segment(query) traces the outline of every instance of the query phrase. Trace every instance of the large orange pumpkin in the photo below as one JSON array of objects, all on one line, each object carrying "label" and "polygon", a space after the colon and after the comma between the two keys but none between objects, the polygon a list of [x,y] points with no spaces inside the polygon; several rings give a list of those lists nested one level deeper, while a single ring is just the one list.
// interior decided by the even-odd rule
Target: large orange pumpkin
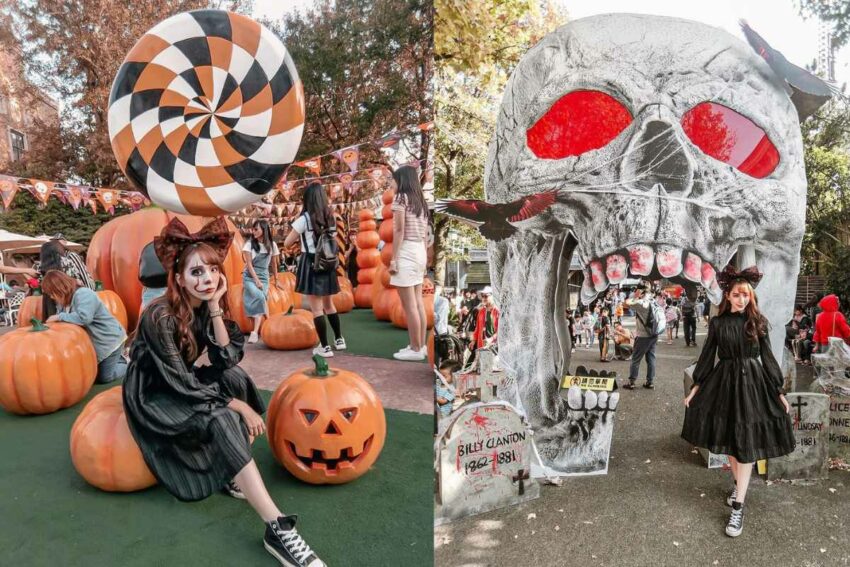
[{"label": "large orange pumpkin", "polygon": [[[118,217],[106,223],[94,234],[87,252],[87,265],[94,278],[101,281],[106,289],[115,291],[122,300],[127,311],[129,328],[135,328],[138,320],[142,289],[139,279],[139,262],[142,251],[172,218],[178,217],[193,233],[214,219],[175,214],[161,209],[151,207]],[[242,237],[229,220],[228,225],[235,234],[233,243],[225,260],[224,269],[229,285],[239,281],[244,266],[241,255]]]},{"label": "large orange pumpkin", "polygon": [[391,321],[391,315],[394,304],[400,302],[400,300],[397,289],[384,289],[378,296],[376,301],[373,302],[373,311],[377,319],[381,321]]},{"label": "large orange pumpkin", "polygon": [[303,296],[295,291],[296,282],[297,280],[295,274],[291,272],[278,272],[275,276],[278,282],[290,292],[290,297],[293,305],[297,308],[301,308]]},{"label": "large orange pumpkin", "polygon": [[312,484],[341,484],[355,479],[367,472],[377,459],[384,444],[386,432],[386,421],[382,404],[374,389],[360,376],[350,371],[328,367],[325,359],[314,355],[315,368],[301,370],[290,375],[280,384],[269,403],[267,429],[269,442],[275,458],[296,478]]},{"label": "large orange pumpkin", "polygon": [[31,320],[34,318],[39,320],[43,319],[43,297],[39,290],[32,295],[25,297],[19,308],[18,315],[18,327],[27,327],[31,325]]},{"label": "large orange pumpkin", "polygon": [[113,291],[104,289],[101,282],[99,280],[96,284],[96,293],[108,310],[122,326],[126,330],[128,330],[128,318],[127,311],[119,295]]},{"label": "large orange pumpkin", "polygon": [[[392,304],[390,315],[390,319],[393,325],[400,328],[407,329],[408,325],[405,311],[399,298],[398,302]],[[434,324],[434,295],[423,295],[423,299],[426,315],[426,323],[428,329],[433,328]]]},{"label": "large orange pumpkin", "polygon": [[354,301],[356,306],[360,308],[372,308],[372,284],[360,284],[354,291]]},{"label": "large orange pumpkin", "polygon": [[275,281],[270,281],[269,284],[268,307],[270,316],[286,312],[292,305],[292,300],[290,292],[286,290],[282,284],[280,289],[278,288]]},{"label": "large orange pumpkin", "polygon": [[357,264],[361,271],[367,269],[376,267],[381,261],[381,252],[375,248],[370,248],[372,249],[359,250],[357,256]]},{"label": "large orange pumpkin", "polygon": [[319,341],[313,321],[312,315],[309,311],[290,308],[288,312],[271,316],[262,326],[260,334],[264,344],[269,348],[276,350],[299,350],[314,347]]},{"label": "large orange pumpkin", "polygon": [[154,485],[157,481],[143,460],[142,454],[128,427],[123,405],[121,386],[116,386],[98,394],[86,406],[73,425],[70,436],[70,451],[73,464],[78,473],[90,484],[102,490],[112,492],[130,492],[144,489]]},{"label": "large orange pumpkin", "polygon": [[35,319],[32,327],[24,327],[7,333],[0,338],[0,406],[14,414],[46,414],[74,405],[88,393],[97,375],[97,359],[95,351],[87,333],[82,327],[68,323],[50,323],[46,325]]},{"label": "large orange pumpkin", "polygon": [[240,329],[244,333],[250,333],[254,327],[254,321],[245,314],[243,302],[243,283],[229,284],[227,294],[228,299],[229,315],[230,319],[237,323]]},{"label": "large orange pumpkin", "polygon": [[353,292],[347,289],[342,289],[340,292],[332,296],[332,300],[337,312],[340,313],[347,313],[353,310],[355,304]]}]

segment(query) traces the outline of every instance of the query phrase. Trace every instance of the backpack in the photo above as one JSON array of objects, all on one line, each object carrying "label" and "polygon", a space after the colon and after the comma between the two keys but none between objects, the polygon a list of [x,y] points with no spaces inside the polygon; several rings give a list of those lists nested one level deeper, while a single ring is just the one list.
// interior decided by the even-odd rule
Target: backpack
[{"label": "backpack", "polygon": [[[329,226],[317,234],[313,230],[314,238],[315,252],[313,264],[313,271],[319,273],[333,271],[337,269],[339,262],[338,252],[339,254],[338,244]],[[305,214],[308,229],[311,231],[309,215]]]},{"label": "backpack", "polygon": [[650,300],[650,304],[646,321],[641,320],[641,322],[649,333],[653,336],[661,335],[666,329],[667,324],[664,311],[658,303],[654,300]]},{"label": "backpack", "polygon": [[695,306],[691,301],[687,301],[681,306],[682,311],[682,315],[686,317],[691,317],[695,316]]}]

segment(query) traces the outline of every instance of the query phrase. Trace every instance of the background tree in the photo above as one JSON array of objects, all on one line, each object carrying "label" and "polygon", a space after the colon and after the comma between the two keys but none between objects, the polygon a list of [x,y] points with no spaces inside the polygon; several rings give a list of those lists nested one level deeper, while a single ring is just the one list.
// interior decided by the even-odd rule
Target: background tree
[{"label": "background tree", "polygon": [[797,0],[797,4],[801,15],[805,17],[815,16],[824,21],[831,23],[833,27],[833,41],[836,49],[845,45],[850,37],[850,1],[844,0]]},{"label": "background tree", "polygon": [[[436,146],[435,195],[439,198],[483,198],[483,177],[488,145],[495,127],[497,111],[507,79],[523,54],[546,34],[566,22],[566,14],[555,3],[536,0],[507,0],[493,4],[447,0],[435,0],[436,16],[434,41],[436,72],[435,102],[437,131]],[[468,226],[438,214],[435,227],[437,281],[444,281],[444,267],[446,259],[454,259],[447,237],[451,228],[474,245],[484,245],[483,238]]]}]

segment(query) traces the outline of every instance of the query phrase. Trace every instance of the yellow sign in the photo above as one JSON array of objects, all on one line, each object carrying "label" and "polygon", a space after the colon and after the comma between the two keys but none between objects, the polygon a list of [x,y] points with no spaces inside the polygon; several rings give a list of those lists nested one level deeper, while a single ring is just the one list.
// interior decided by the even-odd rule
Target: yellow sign
[{"label": "yellow sign", "polygon": [[585,390],[606,391],[610,392],[614,390],[616,378],[610,377],[601,377],[579,376],[566,375],[561,382],[561,389],[567,389],[574,385],[576,385]]}]

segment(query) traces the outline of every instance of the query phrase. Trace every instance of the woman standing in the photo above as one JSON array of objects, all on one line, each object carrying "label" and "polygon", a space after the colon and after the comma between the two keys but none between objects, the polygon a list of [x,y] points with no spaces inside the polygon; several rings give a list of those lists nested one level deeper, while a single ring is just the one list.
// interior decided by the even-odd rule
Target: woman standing
[{"label": "woman standing", "polygon": [[[162,486],[180,501],[199,501],[220,490],[234,497],[246,499],[265,523],[264,547],[283,564],[300,567],[320,567],[324,565],[310,549],[295,529],[295,516],[285,516],[270,497],[251,454],[251,439],[266,432],[262,414],[266,409],[256,387],[248,375],[237,365],[243,356],[243,336],[237,324],[227,318],[227,286],[222,265],[232,238],[223,219],[218,219],[192,235],[178,219],[172,219],[155,241],[156,252],[168,272],[167,295],[154,300],[142,313],[136,338],[133,342],[123,390],[123,401],[128,424],[147,465]],[[195,367],[194,363],[206,349],[210,366]]]},{"label": "woman standing", "polygon": [[328,342],[325,317],[331,326],[335,337],[334,347],[339,351],[347,348],[341,329],[341,323],[332,299],[340,290],[335,269],[320,271],[314,269],[316,246],[322,233],[326,233],[332,237],[336,235],[336,222],[328,205],[327,196],[322,185],[315,182],[306,187],[303,197],[302,213],[292,224],[292,229],[284,241],[284,247],[288,248],[300,239],[302,252],[298,262],[296,282],[296,291],[307,297],[313,317],[320,344],[312,352],[324,357],[333,357],[333,351]]},{"label": "woman standing", "polygon": [[94,291],[80,285],[77,280],[58,270],[51,270],[43,277],[42,290],[61,310],[58,314],[49,316],[45,322],[65,322],[83,327],[89,336],[97,356],[98,370],[96,382],[102,384],[123,378],[126,372],[127,364],[122,356],[124,344],[127,337],[125,330],[108,310]]},{"label": "woman standing", "polygon": [[427,321],[422,293],[422,286],[426,269],[427,255],[426,245],[428,236],[428,210],[420,184],[417,169],[411,166],[402,166],[393,172],[396,188],[396,194],[392,205],[393,217],[393,252],[389,267],[390,283],[397,288],[406,317],[409,336],[409,345],[394,354],[394,359],[410,361],[421,361],[427,357],[426,337],[427,333]]},{"label": "woman standing", "polygon": [[[736,537],[742,532],[743,506],[754,462],[761,459],[774,458],[791,453],[796,446],[789,411],[790,407],[782,391],[783,375],[772,353],[767,330],[767,321],[760,313],[754,288],[762,276],[754,267],[737,273],[733,267],[728,267],[716,277],[724,293],[717,316],[711,319],[707,338],[693,375],[694,385],[684,401],[686,408],[682,437],[694,445],[728,456],[735,485],[726,503],[733,508],[726,530],[727,536]],[[715,354],[720,359],[715,366]]]},{"label": "woman standing", "polygon": [[[246,316],[254,320],[254,327],[248,340],[249,343],[256,343],[259,338],[259,332],[263,319],[269,315],[267,302],[270,276],[269,268],[271,264],[273,274],[277,272],[279,253],[277,245],[273,242],[270,228],[268,222],[264,220],[257,220],[252,225],[250,237],[245,243],[242,249],[242,253],[245,266],[243,274],[243,305]],[[280,287],[277,283],[275,278],[275,285]]]}]

